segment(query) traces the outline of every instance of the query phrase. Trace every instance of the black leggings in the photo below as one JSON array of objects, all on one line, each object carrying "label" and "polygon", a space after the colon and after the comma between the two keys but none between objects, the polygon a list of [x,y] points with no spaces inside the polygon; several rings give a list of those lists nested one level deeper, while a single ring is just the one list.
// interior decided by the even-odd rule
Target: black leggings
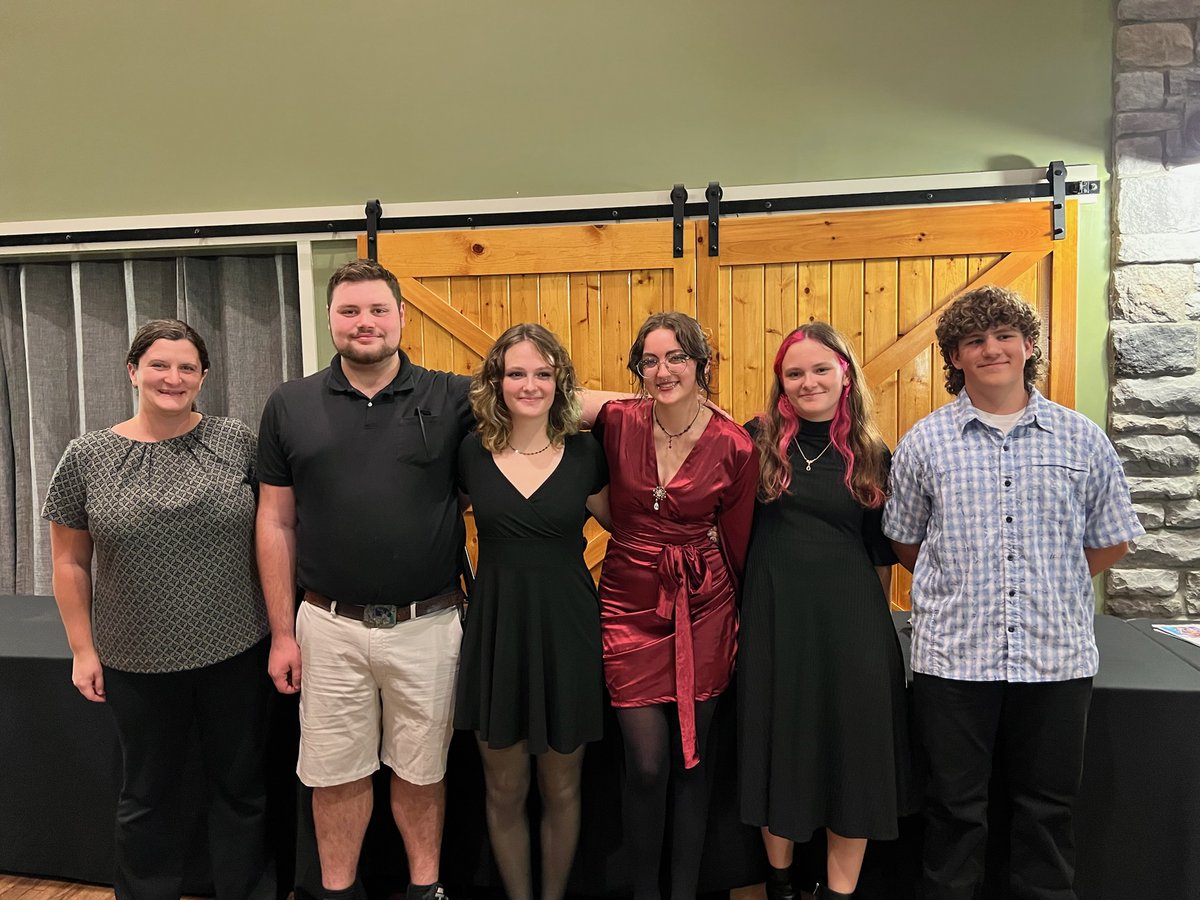
[{"label": "black leggings", "polygon": [[617,709],[625,750],[626,773],[623,794],[624,841],[630,852],[635,900],[657,900],[660,896],[659,874],[666,828],[669,790],[671,814],[670,855],[670,900],[692,900],[696,894],[699,868],[705,837],[710,791],[708,739],[717,698],[695,703],[696,743],[700,763],[691,769],[684,768],[677,707],[673,703]]}]

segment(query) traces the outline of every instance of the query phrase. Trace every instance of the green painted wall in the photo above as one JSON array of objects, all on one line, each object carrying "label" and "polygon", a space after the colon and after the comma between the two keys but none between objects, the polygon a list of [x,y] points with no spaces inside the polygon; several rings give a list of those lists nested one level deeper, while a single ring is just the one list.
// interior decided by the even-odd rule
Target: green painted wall
[{"label": "green painted wall", "polygon": [[[0,221],[360,203],[371,196],[391,201],[568,194],[668,188],[672,182],[746,184],[968,171],[1046,164],[1052,158],[1107,167],[1111,99],[1112,9],[1103,0],[923,0],[910,4],[883,0],[655,0],[514,0],[510,3],[354,0],[194,0],[188,3],[5,0],[0,21],[0,106],[6,113],[0,141]],[[1100,421],[1104,415],[1108,201],[1083,209],[1079,352],[1079,406]]]}]

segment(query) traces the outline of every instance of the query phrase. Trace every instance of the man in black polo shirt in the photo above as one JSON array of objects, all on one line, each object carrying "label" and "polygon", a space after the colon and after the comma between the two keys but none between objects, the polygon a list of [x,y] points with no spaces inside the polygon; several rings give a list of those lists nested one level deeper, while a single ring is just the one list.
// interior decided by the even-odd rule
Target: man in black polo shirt
[{"label": "man in black polo shirt", "polygon": [[[300,692],[302,665],[300,780],[313,788],[313,815],[326,897],[352,897],[360,849],[372,808],[371,775],[382,761],[392,769],[391,807],[406,848],[410,873],[409,900],[440,900],[439,865],[445,800],[444,778],[460,639],[458,557],[465,538],[454,485],[458,443],[475,424],[467,400],[469,378],[416,367],[399,348],[405,313],[395,276],[373,261],[357,260],[340,267],[329,280],[327,296],[330,330],[338,354],[325,371],[278,387],[264,408],[259,443],[258,561],[273,632],[268,671],[281,693]],[[305,595],[297,615],[294,602],[297,583]]]}]

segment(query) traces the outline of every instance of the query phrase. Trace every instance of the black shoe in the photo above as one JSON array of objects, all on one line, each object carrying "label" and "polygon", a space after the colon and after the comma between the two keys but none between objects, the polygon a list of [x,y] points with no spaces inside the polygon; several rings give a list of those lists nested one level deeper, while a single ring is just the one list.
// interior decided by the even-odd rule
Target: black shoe
[{"label": "black shoe", "polygon": [[765,883],[766,900],[798,900],[796,892],[790,877],[790,870],[786,868],[778,869],[771,867]]},{"label": "black shoe", "polygon": [[436,882],[430,885],[421,885],[409,884],[406,893],[407,900],[447,900],[447,895],[441,882]]},{"label": "black shoe", "polygon": [[853,893],[844,893],[831,890],[827,886],[818,884],[814,892],[814,900],[852,900]]}]

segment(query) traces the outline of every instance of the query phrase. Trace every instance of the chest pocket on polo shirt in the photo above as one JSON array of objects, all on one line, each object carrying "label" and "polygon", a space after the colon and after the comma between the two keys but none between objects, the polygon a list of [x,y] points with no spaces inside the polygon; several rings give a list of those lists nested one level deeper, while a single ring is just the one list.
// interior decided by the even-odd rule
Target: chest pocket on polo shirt
[{"label": "chest pocket on polo shirt", "polygon": [[1082,525],[1086,494],[1087,466],[1086,460],[1070,452],[1052,455],[1035,455],[1030,461],[1027,497],[1033,513],[1050,521],[1062,524],[1074,522]]},{"label": "chest pocket on polo shirt", "polygon": [[436,460],[442,449],[444,427],[442,417],[421,413],[398,418],[392,423],[395,440],[396,458],[401,462],[414,465],[425,466]]}]

